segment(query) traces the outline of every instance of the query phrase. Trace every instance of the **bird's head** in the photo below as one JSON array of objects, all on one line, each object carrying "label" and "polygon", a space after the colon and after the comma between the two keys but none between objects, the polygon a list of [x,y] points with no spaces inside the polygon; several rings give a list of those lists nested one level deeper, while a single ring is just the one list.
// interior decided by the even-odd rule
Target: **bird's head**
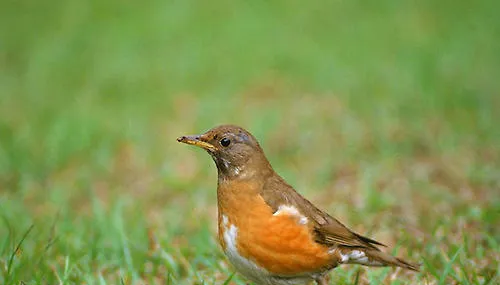
[{"label": "bird's head", "polygon": [[197,146],[203,148],[211,155],[217,166],[218,170],[219,179],[236,178],[244,179],[252,177],[256,175],[262,174],[270,169],[270,165],[257,141],[254,136],[244,129],[240,127],[232,125],[224,125],[215,127],[203,134],[199,135],[181,136],[176,141]]}]

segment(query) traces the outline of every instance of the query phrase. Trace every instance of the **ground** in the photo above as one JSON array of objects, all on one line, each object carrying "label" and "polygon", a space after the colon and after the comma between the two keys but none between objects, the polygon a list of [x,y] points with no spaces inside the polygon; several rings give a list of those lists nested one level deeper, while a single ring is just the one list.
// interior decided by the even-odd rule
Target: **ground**
[{"label": "ground", "polygon": [[221,123],[239,124],[250,130],[260,141],[273,166],[296,190],[357,231],[388,245],[389,251],[423,265],[420,274],[393,269],[368,269],[357,266],[343,266],[332,272],[332,284],[494,284],[500,282],[500,95],[500,21],[497,2],[484,0],[471,4],[465,1],[381,1],[370,3],[343,1],[204,2],[200,1],[2,1],[0,9],[0,284],[245,284],[244,278],[234,273],[215,241],[216,170],[209,156],[202,151],[174,141],[180,135],[199,133]]}]

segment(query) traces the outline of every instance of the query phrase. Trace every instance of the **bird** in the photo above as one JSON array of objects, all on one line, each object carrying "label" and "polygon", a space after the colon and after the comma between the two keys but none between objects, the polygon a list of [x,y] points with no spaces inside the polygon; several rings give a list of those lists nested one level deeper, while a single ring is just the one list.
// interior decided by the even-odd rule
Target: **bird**
[{"label": "bird", "polygon": [[176,141],[204,149],[214,160],[218,174],[217,192],[218,224],[218,240],[226,256],[236,270],[253,283],[265,285],[297,285],[315,283],[319,285],[326,285],[329,281],[329,271],[342,264],[359,264],[369,266],[393,266],[419,272],[419,266],[384,252],[379,249],[383,244],[353,231],[336,219],[320,209],[300,194],[275,172],[256,138],[244,128],[234,125],[219,125],[200,135],[190,135],[178,137]]}]

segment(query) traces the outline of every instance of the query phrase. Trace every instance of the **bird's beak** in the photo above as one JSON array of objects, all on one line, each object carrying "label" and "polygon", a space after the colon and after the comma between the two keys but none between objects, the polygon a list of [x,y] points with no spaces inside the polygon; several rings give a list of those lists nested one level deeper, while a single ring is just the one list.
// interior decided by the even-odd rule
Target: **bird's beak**
[{"label": "bird's beak", "polygon": [[217,148],[211,144],[202,140],[201,136],[197,135],[194,135],[190,136],[182,136],[178,138],[177,137],[177,141],[183,143],[197,146],[209,151],[213,151]]}]

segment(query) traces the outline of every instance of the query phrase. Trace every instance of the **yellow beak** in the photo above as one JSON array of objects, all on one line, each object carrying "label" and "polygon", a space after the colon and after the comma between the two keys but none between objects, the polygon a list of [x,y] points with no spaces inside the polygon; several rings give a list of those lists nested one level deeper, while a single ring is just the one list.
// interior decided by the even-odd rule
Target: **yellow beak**
[{"label": "yellow beak", "polygon": [[194,145],[203,148],[203,149],[212,151],[216,150],[216,147],[209,143],[201,140],[201,136],[197,135],[193,135],[195,136],[184,136],[177,138],[177,141],[183,143],[191,145]]}]

